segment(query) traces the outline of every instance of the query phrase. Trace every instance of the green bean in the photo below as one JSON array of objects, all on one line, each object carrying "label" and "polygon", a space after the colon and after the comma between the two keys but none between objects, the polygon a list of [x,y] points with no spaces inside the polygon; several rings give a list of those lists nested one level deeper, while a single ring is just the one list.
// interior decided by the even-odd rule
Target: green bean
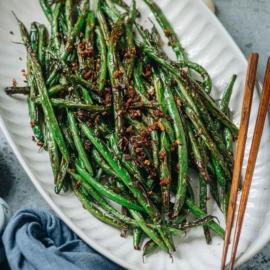
[{"label": "green bean", "polygon": [[[230,181],[227,181],[225,187],[222,202],[222,207],[225,218],[225,220],[227,219],[227,215],[229,202],[230,197],[231,185]],[[232,153],[233,153],[233,136],[229,129],[226,126],[223,130],[223,138],[227,149]],[[229,111],[227,111],[227,115],[229,116]]]},{"label": "green bean", "polygon": [[[124,1],[120,0],[112,0],[112,2],[118,5],[128,12],[130,13],[131,12],[130,8]],[[136,12],[136,16],[139,17],[140,17],[140,14],[138,10]]]},{"label": "green bean", "polygon": [[174,78],[177,84],[177,87],[175,87],[176,92],[181,100],[187,104],[193,111],[196,115],[197,117],[201,117],[201,116],[196,104],[195,105],[194,101],[191,96],[190,92],[176,76],[174,76]]},{"label": "green bean", "polygon": [[147,94],[145,90],[141,79],[135,68],[133,75],[135,90],[136,93],[140,95],[140,101],[142,105],[146,105],[150,107],[150,108],[154,108],[156,106],[146,98],[146,94]]},{"label": "green bean", "polygon": [[109,7],[107,8],[109,9],[105,10],[109,12],[108,15],[113,21],[115,23],[121,18],[121,14],[120,13],[113,3],[113,1],[109,0],[105,0],[105,4]]},{"label": "green bean", "polygon": [[123,17],[119,14],[121,13],[118,14],[118,10],[117,9],[117,13],[112,10],[105,1],[101,1],[101,5],[100,6],[102,10],[108,19],[107,22],[111,29],[112,27],[113,29],[113,24],[117,22],[118,18],[119,19]]},{"label": "green bean", "polygon": [[[135,86],[136,89],[137,87],[136,91],[137,90],[141,97],[145,98],[145,96],[147,93],[144,88],[143,85],[142,80],[139,74],[137,69],[135,69],[133,75]],[[144,101],[143,99],[142,101]]]},{"label": "green bean", "polygon": [[[51,98],[51,100],[50,100],[53,107],[65,108],[74,109],[80,109],[92,112],[104,112],[109,111],[110,108],[108,107],[96,105],[88,104],[81,102],[76,102],[64,99],[56,98]],[[36,104],[41,104],[41,100],[40,98],[36,98],[35,101]]]},{"label": "green bean", "polygon": [[134,0],[132,0],[132,3],[131,8],[129,12],[129,26],[131,30],[132,28],[137,15],[136,5],[136,1]]},{"label": "green bean", "polygon": [[164,88],[160,78],[156,72],[156,70],[152,69],[152,77],[154,85],[156,96],[157,100],[161,106],[162,110],[166,115],[167,112],[166,107],[164,99]]},{"label": "green bean", "polygon": [[64,185],[65,179],[65,178],[67,171],[69,165],[64,158],[62,158],[61,163],[59,167],[58,175],[57,176],[55,189],[55,193],[58,194],[60,193]]},{"label": "green bean", "polygon": [[101,142],[100,139],[96,138],[95,137],[92,130],[88,128],[88,126],[81,122],[82,130],[88,138],[112,168],[116,172],[118,176],[123,182],[137,198],[140,203],[152,219],[154,219],[156,225],[156,220],[160,220],[162,227],[158,227],[158,231],[160,235],[166,244],[170,251],[175,249],[169,232],[167,226],[165,222],[160,215],[158,211],[152,202],[148,199],[146,194],[142,187],[136,183],[136,184],[131,180],[129,175],[123,168],[111,155]]},{"label": "green bean", "polygon": [[[63,73],[63,77],[65,78],[65,83],[71,83],[72,85],[76,84],[74,82],[74,80],[71,75],[71,73],[69,69],[67,64],[61,58],[57,53],[50,48],[45,48],[44,50],[50,54],[54,59],[57,63],[57,64],[61,69]],[[60,74],[58,74],[56,78],[58,77],[57,81],[58,80],[60,80]],[[75,91],[77,90],[76,88]]]},{"label": "green bean", "polygon": [[221,167],[228,177],[230,177],[230,172],[228,171],[227,164],[224,162],[223,157],[218,150],[217,147],[207,132],[201,120],[195,116],[193,112],[190,108],[186,107],[185,110],[185,112],[188,116],[192,123],[195,127],[200,133],[200,136],[203,140],[205,144]]},{"label": "green bean", "polygon": [[103,158],[96,149],[92,149],[91,153],[93,157],[96,162],[104,171],[106,173],[109,175],[114,176],[116,176],[116,173],[115,172],[111,170],[110,166],[105,162]]},{"label": "green bean", "polygon": [[80,6],[78,5],[76,6],[77,10],[79,16],[82,12],[82,10]]},{"label": "green bean", "polygon": [[[147,46],[152,47],[151,41],[149,37],[148,35],[147,37],[147,35],[142,26],[141,26],[135,22],[134,25],[135,25],[137,30],[140,34],[143,40],[147,45]],[[138,42],[137,43],[138,45]]]},{"label": "green bean", "polygon": [[158,109],[160,107],[159,103],[155,102],[146,102],[148,103],[142,102],[133,102],[135,103],[131,103],[126,106],[130,109],[141,109],[145,108],[150,109]]},{"label": "green bean", "polygon": [[97,126],[98,126],[98,128],[101,133],[103,137],[105,137],[111,133],[112,133],[112,131],[104,121],[100,121]]},{"label": "green bean", "polygon": [[71,74],[70,79],[73,80],[79,84],[83,86],[92,91],[97,89],[95,85],[89,81],[86,80],[76,75],[72,75]]},{"label": "green bean", "polygon": [[115,178],[110,178],[106,185],[104,186],[108,186],[110,189],[119,194],[120,192],[123,193],[124,198],[130,201],[135,203],[136,201],[135,199],[131,197],[128,193],[128,190],[124,184]]},{"label": "green bean", "polygon": [[48,34],[45,25],[41,24],[40,26],[39,24],[39,29],[38,34],[39,32],[38,43],[38,56],[39,62],[42,68],[44,74],[45,71],[45,67],[44,69],[45,63],[45,53],[44,48],[46,47],[47,39]]},{"label": "green bean", "polygon": [[38,117],[38,111],[36,107],[32,101],[31,100],[29,95],[27,98],[28,108],[30,120],[30,124],[32,128],[33,132],[35,136],[39,141],[43,142],[43,137],[41,125],[40,125]]},{"label": "green bean", "polygon": [[61,152],[68,163],[70,159],[70,158],[63,136],[61,132],[55,116],[54,113],[49,97],[42,73],[41,67],[38,61],[36,53],[33,50],[29,43],[29,40],[26,29],[22,23],[22,22],[17,19],[18,22],[20,27],[21,34],[27,50],[32,62],[33,74],[34,74],[38,89],[39,93],[41,97],[42,105],[46,121],[49,121],[50,123],[51,128],[53,136],[54,137]]},{"label": "green bean", "polygon": [[201,66],[198,64],[186,60],[186,61],[179,62],[178,60],[177,64],[181,67],[187,67],[193,70],[194,70],[200,74],[203,79],[203,81],[204,91],[208,94],[210,94],[212,89],[212,81],[210,76],[206,70]]},{"label": "green bean", "polygon": [[[200,201],[199,205],[201,210],[205,213],[207,213],[207,203],[206,205],[207,197],[207,186],[205,181],[201,174],[200,174],[199,178],[200,188],[200,196],[199,194]],[[205,225],[203,225],[203,229],[207,245],[211,243],[211,237],[209,229],[210,228]]]},{"label": "green bean", "polygon": [[226,184],[226,180],[224,176],[220,166],[218,162],[216,161],[215,156],[214,158],[212,154],[210,155],[211,157],[211,161],[214,167],[216,176],[217,176],[218,181],[221,187],[224,188],[225,184]]},{"label": "green bean", "polygon": [[[228,107],[230,101],[233,88],[235,82],[237,77],[236,75],[233,75],[230,81],[230,82],[226,88],[221,99],[221,101],[219,105],[220,110],[229,118],[230,118]],[[233,135],[230,130],[226,127],[224,127],[223,132],[223,138],[225,145],[226,148],[229,152],[231,156],[233,156],[232,151],[233,139]],[[221,124],[219,121],[215,121],[219,131],[221,128]]]},{"label": "green bean", "polygon": [[[155,251],[158,247],[158,246],[153,240],[149,240],[144,246],[143,249],[144,253],[143,251],[143,256],[149,255]],[[183,231],[175,228],[169,227],[170,231],[171,232],[173,236],[180,236],[184,233],[186,232]]]},{"label": "green bean", "polygon": [[[32,128],[33,132],[35,136],[39,141],[43,142],[44,139],[43,136],[42,128],[39,119],[39,110],[32,100],[36,95],[37,89],[36,82],[32,74],[32,70],[31,61],[29,55],[27,55],[27,70],[28,74],[27,83],[29,87],[30,85],[30,92],[27,98],[29,116],[30,118],[30,124]],[[37,27],[34,23],[32,24],[31,25],[30,36],[31,42],[31,46],[33,50],[37,51],[37,46],[38,38]]]},{"label": "green bean", "polygon": [[67,85],[59,84],[57,85],[56,85],[48,89],[48,92],[49,96],[52,96],[62,91],[66,91],[67,89]]},{"label": "green bean", "polygon": [[62,115],[58,116],[58,121],[61,131],[69,146],[74,152],[75,148],[74,142],[72,138],[72,135],[69,128],[68,128],[66,123],[67,122],[63,121],[63,118]]},{"label": "green bean", "polygon": [[186,233],[185,232],[184,230],[177,229],[179,228],[169,227],[169,229],[172,235],[175,236],[180,236]]},{"label": "green bean", "polygon": [[205,93],[200,87],[196,88],[201,95],[202,93],[202,101],[208,109],[212,114],[214,116],[224,125],[229,128],[230,131],[236,136],[238,135],[238,131],[239,131],[235,124],[233,124],[227,116],[221,111],[220,110],[210,97],[207,95]]},{"label": "green bean", "polygon": [[45,75],[44,75],[46,79],[47,80],[51,73],[51,62],[50,55],[49,53],[45,51],[45,62],[44,69]]},{"label": "green bean", "polygon": [[98,94],[93,91],[91,91],[90,94],[93,100],[97,101],[99,104],[103,104],[103,100]]},{"label": "green bean", "polygon": [[107,47],[109,47],[109,43],[110,39],[109,32],[105,17],[101,9],[100,5],[100,1],[98,0],[96,0],[96,13],[97,19],[99,23],[100,27],[101,30]]},{"label": "green bean", "polygon": [[[189,199],[187,198],[185,202],[189,210],[196,216],[200,218],[206,217],[207,215],[197,206]],[[206,226],[207,226],[218,234],[222,237],[226,236],[225,235],[225,233],[224,229],[219,226],[215,221],[211,220],[212,221],[207,222]]]},{"label": "green bean", "polygon": [[28,44],[29,46],[30,42],[30,37],[26,28],[23,23],[19,20],[15,13],[12,11],[13,14],[15,18],[16,19],[19,26],[20,33],[22,38],[22,40],[24,44]]},{"label": "green bean", "polygon": [[65,16],[67,23],[67,35],[69,38],[72,31],[74,23],[73,20],[72,12],[73,4],[73,0],[66,0],[65,3]]},{"label": "green bean", "polygon": [[[210,229],[224,238],[225,231],[214,221],[214,216],[207,215],[207,184],[209,183],[212,196],[220,208],[221,202],[218,186],[221,186],[223,195],[222,207],[226,215],[230,194],[231,176],[233,172],[233,142],[239,130],[229,117],[228,107],[236,75],[232,77],[218,106],[210,95],[212,88],[211,78],[203,66],[188,60],[174,30],[154,0],[143,0],[153,13],[168,39],[176,56],[175,62],[162,50],[160,36],[152,21],[152,30],[145,29],[135,21],[138,14],[135,0],[130,1],[130,8],[121,0],[94,0],[95,11],[90,11],[90,1],[84,1],[83,9],[72,0],[49,2],[45,0],[40,0],[44,12],[51,24],[51,37],[49,41],[46,26],[32,23],[29,35],[23,24],[17,19],[27,52],[27,87],[10,87],[5,89],[7,94],[28,94],[30,120],[36,137],[43,140],[38,145],[48,149],[53,173],[56,193],[66,192],[70,185],[85,208],[97,218],[119,229],[121,237],[125,237],[129,228],[133,230],[133,244],[135,249],[139,249],[143,232],[151,239],[144,248],[143,255],[151,254],[158,247],[170,253],[176,250],[172,237],[184,234],[188,229],[202,225],[207,243],[211,242]],[[198,171],[200,187],[199,207],[195,204],[196,199],[188,175],[189,167]],[[132,32],[134,24],[142,38],[143,42],[138,41]],[[107,200],[111,200],[122,207],[122,211],[110,204]],[[199,218],[191,222],[187,221],[190,213]],[[115,5],[123,7],[126,11],[118,10]],[[169,219],[165,221],[164,213],[168,213]],[[193,74],[202,76],[198,81]],[[54,10],[48,5],[54,4]]]},{"label": "green bean", "polygon": [[[190,212],[189,210],[183,209],[182,209],[180,213],[181,214],[171,220],[169,220],[169,226],[173,226],[175,225],[180,224],[185,221],[188,216],[189,216]],[[194,204],[193,198],[191,198],[191,200]]]},{"label": "green bean", "polygon": [[123,115],[122,117],[123,109],[123,100],[121,91],[118,88],[118,79],[116,75],[115,74],[118,70],[118,66],[116,58],[116,42],[115,37],[120,34],[119,33],[121,26],[121,21],[119,20],[114,26],[109,44],[107,58],[107,62],[108,70],[112,87],[113,99],[114,114],[115,124],[115,131],[118,143],[122,140],[123,130]]},{"label": "green bean", "polygon": [[31,24],[30,35],[30,40],[32,48],[35,52],[37,55],[38,53],[38,29],[37,22],[36,24],[35,22]]},{"label": "green bean", "polygon": [[174,207],[174,215],[177,216],[184,203],[186,192],[186,183],[187,171],[188,167],[187,148],[185,136],[183,127],[180,116],[177,109],[174,98],[171,92],[169,83],[167,77],[163,71],[161,73],[161,78],[163,82],[164,86],[164,97],[168,110],[168,115],[172,118],[173,122],[173,126],[177,142],[178,156],[179,171],[178,172],[178,185],[177,190]]},{"label": "green bean", "polygon": [[220,102],[219,107],[222,112],[226,114],[227,112],[228,107],[231,97],[231,96],[233,89],[234,84],[237,78],[237,75],[233,75],[229,83],[224,92]]},{"label": "green bean", "polygon": [[101,180],[101,179],[104,174],[104,172],[102,168],[99,168],[99,169],[96,175],[96,180],[99,180],[97,181]]},{"label": "green bean", "polygon": [[59,17],[59,32],[61,39],[62,37],[60,49],[60,53],[61,55],[64,51],[65,46],[64,41],[63,39],[68,37],[67,36],[68,31],[66,19],[64,14],[62,13],[64,12],[60,12]]},{"label": "green bean", "polygon": [[[123,197],[113,192],[109,189],[104,186],[93,178],[90,174],[85,171],[79,166],[76,163],[76,170],[78,173],[82,178],[82,180],[84,180],[96,190],[109,199],[114,201],[120,204],[121,205],[140,211],[143,211],[144,213],[144,209],[141,206],[123,198]],[[70,171],[67,172],[71,173]]]},{"label": "green bean", "polygon": [[[130,23],[131,25],[127,25],[126,23],[123,24],[124,26],[126,36],[126,40],[127,52],[129,56],[129,57],[127,60],[127,65],[126,63],[127,68],[127,72],[126,70],[128,81],[131,77],[133,72],[135,59],[136,51],[135,46],[133,40],[133,35],[131,27],[132,24],[133,24],[130,19]],[[134,4],[132,5],[135,5],[135,12],[136,10],[136,3],[137,2],[133,1]]]},{"label": "green bean", "polygon": [[168,252],[169,251],[168,248],[157,233],[156,233],[155,229],[149,227],[145,221],[143,217],[138,211],[134,211],[130,209],[129,210],[129,211],[132,216],[136,221],[144,232],[147,235],[159,246],[163,249]]},{"label": "green bean", "polygon": [[89,195],[94,198],[99,205],[109,214],[118,219],[124,223],[131,226],[138,227],[138,225],[135,220],[130,218],[118,211],[107,202],[94,188],[82,179],[82,177],[80,177],[80,175],[73,173],[69,170],[70,175],[77,181],[81,182],[81,187],[86,190]]},{"label": "green bean", "polygon": [[169,154],[170,148],[166,132],[162,132],[160,136],[160,149],[159,156],[162,156],[160,168],[160,181],[162,196],[162,209],[164,213],[169,212],[170,198],[170,188],[171,176],[169,160]]},{"label": "green bean", "polygon": [[[159,140],[158,131],[154,129],[151,129],[152,146],[153,162],[154,167],[158,170],[159,166],[159,160],[158,155],[159,147],[158,149]],[[149,124],[152,125],[154,124],[153,118],[148,116],[147,119]]]},{"label": "green bean", "polygon": [[135,250],[140,250],[140,245],[141,239],[143,232],[143,230],[142,229],[134,228],[133,231],[133,245]]},{"label": "green bean", "polygon": [[139,121],[135,119],[132,119],[130,115],[129,116],[127,113],[126,118],[130,123],[135,130],[138,131],[138,132],[147,130],[147,128],[144,124]]},{"label": "green bean", "polygon": [[[169,227],[169,230],[173,236],[180,236],[186,232],[183,230],[178,229],[180,228],[174,227]],[[155,229],[155,226],[152,224],[147,223],[147,226],[151,228]]]},{"label": "green bean", "polygon": [[222,133],[223,139],[226,147],[232,154],[233,150],[233,141],[234,139],[232,134],[229,129],[225,127]]},{"label": "green bean", "polygon": [[[115,219],[113,219],[102,212],[91,202],[89,200],[79,189],[77,189],[73,186],[72,186],[74,192],[79,199],[83,205],[83,207],[87,209],[92,215],[103,222],[115,227],[118,229],[126,229],[127,227],[126,225],[121,222],[120,222]],[[73,185],[77,184],[73,182]]]},{"label": "green bean", "polygon": [[69,189],[69,178],[67,178],[67,175],[66,175],[63,181],[63,185],[62,188],[65,194]]},{"label": "green bean", "polygon": [[153,40],[155,47],[161,47],[160,34],[159,34],[157,29],[151,19],[149,17],[149,19],[152,24],[151,32],[151,36]]},{"label": "green bean", "polygon": [[188,135],[190,140],[191,148],[192,146],[193,157],[198,170],[204,181],[208,183],[210,182],[210,178],[208,174],[205,162],[202,157],[197,142],[190,124],[189,121],[186,121],[186,125],[188,130]]},{"label": "green bean", "polygon": [[87,89],[80,85],[80,87],[83,97],[85,103],[89,105],[91,104],[92,106],[94,103]]},{"label": "green bean", "polygon": [[60,40],[58,35],[59,31],[59,26],[58,22],[59,18],[59,15],[61,11],[62,6],[62,2],[61,1],[57,3],[56,2],[55,10],[54,8],[53,14],[53,18],[51,28],[51,36],[52,44],[55,50],[58,51],[59,51],[60,45]]},{"label": "green bean", "polygon": [[182,230],[182,234],[183,233],[185,229],[186,230],[192,228],[200,226],[204,226],[206,224],[210,221],[211,221],[216,218],[216,217],[210,215],[206,216],[202,218],[197,219],[194,221],[190,222],[186,222],[182,224],[181,224],[178,226],[172,227],[180,230]]},{"label": "green bean", "polygon": [[231,183],[229,182],[227,182],[225,186],[224,192],[222,200],[222,209],[224,214],[225,220],[226,222],[227,218],[228,208],[230,199]]},{"label": "green bean", "polygon": [[210,180],[210,184],[209,182],[210,187],[210,191],[219,208],[220,208],[220,202],[218,189],[217,180],[214,167],[210,161],[208,159],[210,158],[206,155],[208,154],[207,151],[205,143],[203,142],[201,138],[198,139],[198,140],[201,153],[203,159],[207,167],[207,171],[209,172]]},{"label": "green bean", "polygon": [[[39,112],[38,108],[33,101],[35,99],[37,92],[37,86],[34,78],[31,73],[31,67],[32,66],[28,65],[29,75],[28,74],[27,80],[27,84],[30,85],[30,90],[28,98],[28,104],[29,114],[31,121],[31,126],[35,127],[36,126],[40,125],[38,116]],[[28,56],[27,58],[29,58]],[[39,129],[38,127],[37,129]]]},{"label": "green bean", "polygon": [[103,90],[104,87],[106,82],[107,76],[107,64],[106,60],[107,50],[105,41],[102,33],[99,27],[97,26],[95,31],[97,35],[97,43],[100,53],[100,65],[98,81],[98,88],[99,90]]},{"label": "green bean", "polygon": [[92,47],[94,44],[94,36],[95,20],[95,16],[94,12],[90,11],[89,12],[87,16],[86,21],[85,37],[84,37],[86,42],[90,44]]},{"label": "green bean", "polygon": [[[233,75],[230,81],[223,94],[221,101],[219,105],[220,110],[224,113],[225,113],[228,118],[230,118],[228,107],[230,101],[233,88],[235,82],[237,77],[236,75]],[[232,132],[227,128],[229,127],[224,127],[222,131],[223,135],[223,140],[225,144],[225,148],[228,150],[233,160],[233,136]],[[219,131],[221,129],[221,125],[220,121],[216,121],[216,124]],[[232,163],[231,165],[231,170],[232,168]]]},{"label": "green bean", "polygon": [[168,58],[164,59],[163,55],[162,55],[155,49],[146,45],[141,42],[137,40],[134,41],[136,41],[136,45],[140,48],[152,58],[166,69],[167,69],[180,79],[182,81],[186,81],[190,84],[195,87],[199,94],[201,94],[202,101],[212,114],[220,121],[232,131],[234,135],[238,135],[238,129],[235,124],[232,123],[225,114],[221,112],[219,108],[217,106],[204,90],[192,79],[188,77],[188,75],[181,69],[179,69],[175,63],[167,59]]},{"label": "green bean", "polygon": [[19,87],[15,86],[10,86],[12,87],[7,87],[3,90],[5,91],[7,95],[20,94],[29,94],[30,92],[30,87],[28,86]]},{"label": "green bean", "polygon": [[[89,7],[89,3],[87,0],[84,5],[83,11],[82,13],[79,17],[75,25],[74,26],[70,36],[66,45],[64,53],[61,55],[61,59],[65,62],[70,54],[72,46],[74,45],[75,39],[80,33],[83,27],[85,22],[85,18],[88,13]],[[57,75],[59,71],[59,66],[56,65],[54,70],[50,75],[46,82],[46,85],[50,85]]]},{"label": "green bean", "polygon": [[149,240],[148,243],[147,241],[143,248],[143,256],[146,256],[154,252],[158,247],[158,246],[153,240]]},{"label": "green bean", "polygon": [[80,139],[79,132],[73,111],[68,111],[67,114],[68,121],[70,129],[74,142],[76,148],[78,152],[78,154],[80,158],[84,163],[89,173],[89,174],[93,175],[94,174],[92,166],[89,161],[87,154],[82,143]]},{"label": "green bean", "polygon": [[144,186],[146,184],[144,179],[140,172],[137,168],[134,162],[126,159],[126,154],[121,153],[118,146],[117,145],[116,136],[112,133],[110,133],[107,137],[107,139],[111,148],[113,151],[117,159],[118,159],[122,160],[120,161],[123,166],[127,171],[130,174],[137,180],[141,182]]},{"label": "green bean", "polygon": [[79,37],[76,38],[77,48],[77,56],[79,65],[79,69],[82,74],[85,74],[86,67],[86,63],[85,60],[82,55],[83,53],[83,49],[82,51],[80,39]]},{"label": "green bean", "polygon": [[190,199],[194,202],[195,202],[195,197],[193,189],[190,182],[190,180],[187,176],[188,181],[187,179],[187,192]]},{"label": "green bean", "polygon": [[[6,94],[10,95],[15,94],[30,94],[30,88],[32,88],[28,86],[20,87],[15,87],[11,86],[13,87],[7,87],[4,89],[6,93]],[[66,85],[64,85],[58,84],[60,85],[56,85],[50,88],[48,91],[49,96],[51,96],[55,95],[55,94],[60,92],[66,90]]]},{"label": "green bean", "polygon": [[91,56],[87,58],[87,63],[88,67],[90,70],[94,70],[94,48],[95,48],[94,44],[95,36],[94,38],[95,31],[94,33],[95,23],[95,13],[90,11],[87,16],[86,21],[85,34],[84,39],[87,43],[87,47],[92,49],[93,52]]},{"label": "green bean", "polygon": [[50,122],[46,121],[46,139],[47,147],[50,159],[52,170],[54,177],[54,181],[56,185],[56,183],[59,171],[60,164],[61,158],[57,144],[55,139],[52,133]]},{"label": "green bean", "polygon": [[144,1],[148,6],[151,10],[155,17],[157,21],[165,33],[165,34],[169,39],[169,40],[178,60],[186,61],[187,59],[183,49],[179,41],[177,36],[172,27],[160,8],[151,0],[144,0]]},{"label": "green bean", "polygon": [[203,119],[206,124],[207,122],[207,129],[211,135],[213,139],[213,140],[216,144],[220,152],[228,162],[229,164],[231,163],[232,165],[233,161],[232,156],[226,148],[221,138],[216,125],[212,119],[206,108],[200,98],[198,94],[192,89],[190,89],[192,95],[194,99],[194,101],[200,113],[201,118]]},{"label": "green bean", "polygon": [[49,22],[52,22],[53,18],[53,16],[51,8],[48,2],[48,0],[39,0],[40,4],[40,7],[41,5],[43,11]]},{"label": "green bean", "polygon": [[[127,217],[128,213],[128,211],[127,207],[123,206],[121,208],[121,214],[123,214],[123,216]],[[127,230],[121,230],[120,233],[121,238],[122,237],[126,237],[127,233]]]}]

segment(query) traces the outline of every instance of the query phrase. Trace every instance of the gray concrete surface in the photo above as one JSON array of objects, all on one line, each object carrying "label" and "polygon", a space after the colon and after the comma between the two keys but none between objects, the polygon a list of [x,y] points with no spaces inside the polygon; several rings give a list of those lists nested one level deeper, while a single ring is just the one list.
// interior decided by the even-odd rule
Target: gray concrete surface
[{"label": "gray concrete surface", "polygon": [[[258,75],[261,81],[263,79],[267,56],[270,54],[270,22],[269,18],[270,10],[270,0],[216,0],[217,15],[220,20],[246,56],[253,51],[258,52],[260,56]],[[51,211],[51,209],[35,189],[33,185],[19,163],[5,139],[1,130],[0,131],[0,197],[7,201],[13,211],[19,210],[24,207],[36,207]],[[270,242],[269,244],[256,255],[244,264],[237,268],[237,270],[265,270],[270,269]],[[5,267],[0,265],[2,270]]]}]

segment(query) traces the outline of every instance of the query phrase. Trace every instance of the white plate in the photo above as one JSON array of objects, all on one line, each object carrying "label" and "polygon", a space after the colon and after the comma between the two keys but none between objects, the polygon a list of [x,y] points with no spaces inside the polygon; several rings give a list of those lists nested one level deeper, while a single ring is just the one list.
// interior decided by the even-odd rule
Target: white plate
[{"label": "white plate", "polygon": [[[206,246],[201,228],[194,229],[185,239],[176,239],[177,251],[173,254],[174,264],[170,260],[168,255],[160,251],[142,261],[141,252],[134,251],[131,236],[126,239],[121,238],[118,231],[98,221],[85,211],[72,193],[55,195],[53,186],[52,175],[47,152],[38,153],[38,149],[31,139],[32,132],[30,128],[25,96],[18,96],[10,97],[5,95],[3,88],[11,84],[14,77],[21,86],[23,79],[20,72],[25,66],[25,46],[12,44],[11,41],[17,41],[21,40],[16,22],[11,13],[12,9],[28,27],[32,21],[48,24],[39,6],[39,1],[15,0],[1,1],[0,18],[0,59],[1,63],[0,78],[0,124],[7,139],[16,155],[35,186],[47,202],[68,226],[91,246],[107,257],[126,268],[131,269],[219,269],[223,240],[214,234],[212,244]],[[210,12],[200,0],[162,0],[161,7],[177,32],[190,60],[202,64],[212,76],[214,85],[213,96],[218,99],[233,73],[238,75],[232,98],[231,107],[234,122],[238,125],[247,63],[242,53],[214,15]],[[269,118],[267,118],[246,212],[241,241],[238,252],[238,265],[251,257],[265,245],[270,238],[269,223],[270,219],[269,194],[270,187],[269,144]],[[255,93],[247,146],[245,164],[246,163],[255,121],[255,111],[258,107],[259,89]],[[142,24],[144,24],[148,16],[153,17],[148,9],[142,2],[138,0],[138,5],[143,16]],[[217,215],[224,228],[224,220],[222,215],[215,206],[209,203],[209,207],[213,210],[212,214]],[[168,51],[169,55],[174,57],[169,47],[165,46]],[[10,35],[10,31],[14,31],[14,35]]]}]

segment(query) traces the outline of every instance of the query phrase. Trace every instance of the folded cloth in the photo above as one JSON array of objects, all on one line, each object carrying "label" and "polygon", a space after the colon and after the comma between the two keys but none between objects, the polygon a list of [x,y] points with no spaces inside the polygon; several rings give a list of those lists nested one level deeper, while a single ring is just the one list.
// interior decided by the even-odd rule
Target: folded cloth
[{"label": "folded cloth", "polygon": [[3,237],[3,241],[9,265],[12,270],[19,269],[32,270],[55,270],[59,269],[64,270],[76,270],[85,269],[102,270],[106,269],[113,270],[118,270],[123,269],[98,253],[84,242],[75,234],[58,218],[49,212],[37,209],[24,209],[19,211],[13,216],[5,230]]}]

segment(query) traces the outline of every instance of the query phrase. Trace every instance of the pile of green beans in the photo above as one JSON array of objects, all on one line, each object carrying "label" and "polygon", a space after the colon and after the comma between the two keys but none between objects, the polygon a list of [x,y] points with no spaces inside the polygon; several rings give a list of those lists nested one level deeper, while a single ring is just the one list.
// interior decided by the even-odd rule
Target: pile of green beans
[{"label": "pile of green beans", "polygon": [[[51,25],[50,33],[44,24],[31,23],[30,33],[16,16],[27,53],[27,86],[19,87],[12,86],[5,89],[7,95],[20,94],[27,95],[31,127],[38,145],[48,151],[54,176],[55,192],[58,194],[72,188],[85,209],[100,220],[120,230],[121,236],[125,236],[128,229],[133,230],[133,241],[134,249],[140,249],[142,235],[146,234],[150,239],[143,247],[143,255],[149,255],[159,247],[170,254],[176,249],[172,236],[178,237],[194,226],[202,226],[207,244],[211,242],[210,229],[224,238],[224,231],[207,211],[207,199],[212,196],[225,215],[227,211],[233,170],[233,142],[237,137],[238,129],[229,118],[229,104],[236,76],[233,75],[220,102],[215,102],[210,96],[212,85],[210,76],[203,67],[188,60],[175,32],[158,6],[151,0],[142,0],[148,5],[165,34],[176,55],[176,61],[171,60],[162,49],[160,35],[154,25],[151,30],[145,29],[135,21],[140,14],[134,0],[130,6],[119,0],[95,0],[95,9],[91,11],[89,1],[85,1],[83,7],[76,7],[77,0],[54,1],[53,6],[49,0],[40,0],[41,7]],[[188,176],[190,170],[198,171],[199,200],[196,204],[192,186]],[[111,200],[123,207],[121,213],[106,200]],[[190,213],[196,216],[196,221],[188,222]],[[201,76],[200,80],[193,78],[194,71]],[[207,190],[209,184],[210,195]]]}]

